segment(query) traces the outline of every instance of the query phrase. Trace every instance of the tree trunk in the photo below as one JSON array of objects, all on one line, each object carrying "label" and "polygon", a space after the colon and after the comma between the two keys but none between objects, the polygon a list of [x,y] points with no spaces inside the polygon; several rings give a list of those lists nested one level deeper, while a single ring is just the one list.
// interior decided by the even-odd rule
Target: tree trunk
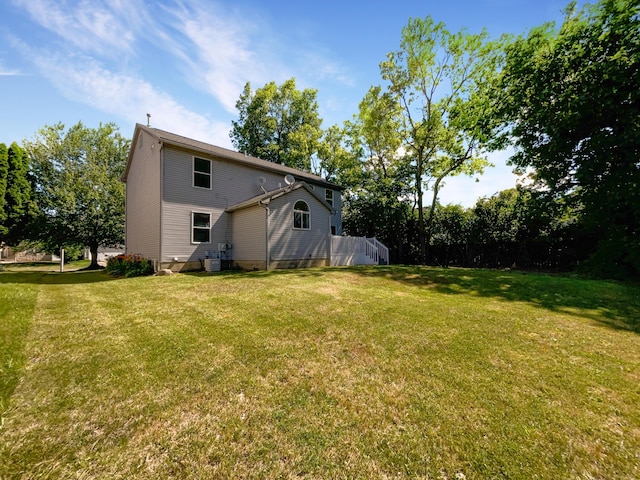
[{"label": "tree trunk", "polygon": [[433,189],[433,194],[431,206],[428,217],[426,223],[424,238],[424,245],[425,249],[424,264],[425,264],[429,261],[430,247],[429,249],[432,233],[432,229],[435,212],[439,190],[439,186],[443,178],[444,177],[439,177],[434,184]]},{"label": "tree trunk", "polygon": [[418,241],[420,248],[420,254],[419,263],[425,266],[427,259],[427,252],[425,236],[425,225],[423,207],[422,203],[423,199],[422,178],[423,171],[422,164],[423,161],[421,153],[418,153],[418,157],[416,163],[416,183],[415,185],[417,197],[418,213]]},{"label": "tree trunk", "polygon": [[98,263],[98,246],[99,245],[95,244],[89,245],[89,246],[91,258],[91,263],[87,269],[90,270],[96,270],[102,268]]},{"label": "tree trunk", "polygon": [[463,164],[465,160],[470,158],[471,147],[469,147],[467,154],[464,156],[456,159],[449,168],[443,174],[436,178],[433,188],[433,194],[431,207],[426,224],[424,238],[424,246],[425,250],[424,259],[424,265],[429,259],[429,252],[428,248],[431,240],[434,216],[436,208],[440,185],[443,180]]}]

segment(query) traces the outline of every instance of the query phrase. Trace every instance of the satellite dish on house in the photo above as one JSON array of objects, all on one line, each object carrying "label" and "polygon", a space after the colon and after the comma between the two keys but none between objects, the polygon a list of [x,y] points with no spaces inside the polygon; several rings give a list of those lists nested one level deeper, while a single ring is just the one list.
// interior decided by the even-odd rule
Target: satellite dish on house
[{"label": "satellite dish on house", "polygon": [[295,178],[290,174],[287,174],[284,178],[284,180],[287,185],[291,185],[295,182]]},{"label": "satellite dish on house", "polygon": [[258,176],[260,177],[256,177],[255,182],[254,180],[255,185],[262,189],[262,191],[266,193],[264,186],[267,180],[264,176]]}]

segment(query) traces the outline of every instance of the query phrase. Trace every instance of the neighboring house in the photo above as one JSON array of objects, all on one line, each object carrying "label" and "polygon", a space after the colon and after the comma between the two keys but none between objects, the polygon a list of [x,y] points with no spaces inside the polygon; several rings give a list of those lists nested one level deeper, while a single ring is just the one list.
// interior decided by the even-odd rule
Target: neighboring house
[{"label": "neighboring house", "polygon": [[136,124],[127,165],[123,180],[126,184],[126,254],[139,254],[154,261],[157,268],[170,268],[176,271],[201,269],[205,258],[221,258],[237,269],[267,269],[331,265],[332,235],[341,235],[341,187],[312,174],[153,128]]},{"label": "neighboring house", "polygon": [[[124,247],[102,247],[102,246],[98,248],[98,258],[97,260],[99,264],[106,265],[109,258],[123,254],[125,251]],[[83,256],[85,260],[91,260],[91,253],[89,248],[85,248]]]}]

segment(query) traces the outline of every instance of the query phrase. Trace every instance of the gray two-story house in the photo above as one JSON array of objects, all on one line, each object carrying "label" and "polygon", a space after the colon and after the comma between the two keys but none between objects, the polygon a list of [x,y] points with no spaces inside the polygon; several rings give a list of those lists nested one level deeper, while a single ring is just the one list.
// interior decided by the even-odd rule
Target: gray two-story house
[{"label": "gray two-story house", "polygon": [[267,269],[331,265],[332,235],[341,236],[341,187],[312,174],[157,129],[137,124],[135,129],[127,165],[123,180],[126,184],[126,253],[139,254],[154,261],[157,268],[169,268],[175,271],[201,269],[206,258],[219,258],[238,269]]}]

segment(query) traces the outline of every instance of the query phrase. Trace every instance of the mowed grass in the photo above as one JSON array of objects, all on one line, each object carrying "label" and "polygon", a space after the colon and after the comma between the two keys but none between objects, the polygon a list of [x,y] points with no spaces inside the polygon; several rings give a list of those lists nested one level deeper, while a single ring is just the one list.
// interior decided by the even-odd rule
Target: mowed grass
[{"label": "mowed grass", "polygon": [[0,441],[0,478],[306,478],[543,479],[640,478],[640,286],[515,272],[415,267],[360,267],[246,273],[194,274],[114,280],[102,272],[0,272],[0,296],[15,308],[2,308],[3,358],[20,358],[7,387]]}]

